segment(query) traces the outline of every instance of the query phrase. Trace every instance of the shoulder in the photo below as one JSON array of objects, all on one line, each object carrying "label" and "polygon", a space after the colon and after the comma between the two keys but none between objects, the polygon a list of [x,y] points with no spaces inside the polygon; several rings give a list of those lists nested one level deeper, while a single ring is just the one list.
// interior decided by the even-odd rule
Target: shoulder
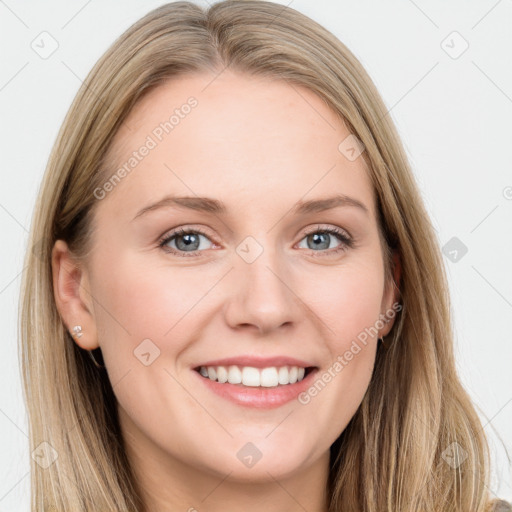
[{"label": "shoulder", "polygon": [[486,512],[512,512],[512,504],[504,500],[498,499],[496,500],[492,500],[489,504],[488,509],[487,507]]}]

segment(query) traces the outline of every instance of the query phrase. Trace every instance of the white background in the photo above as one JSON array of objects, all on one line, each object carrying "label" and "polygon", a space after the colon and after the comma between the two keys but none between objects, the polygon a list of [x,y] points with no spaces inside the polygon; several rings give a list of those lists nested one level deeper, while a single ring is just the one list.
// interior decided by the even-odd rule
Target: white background
[{"label": "white background", "polygon": [[[512,483],[504,445],[512,456],[512,176],[512,0],[458,1],[422,0],[380,1],[289,0],[278,1],[310,16],[338,36],[365,66],[383,97],[403,139],[425,201],[443,246],[455,236],[469,249],[456,263],[444,256],[450,280],[456,338],[457,365],[464,383],[482,416],[495,458],[492,493],[512,501]],[[22,263],[33,206],[49,153],[68,107],[91,67],[118,35],[144,14],[163,3],[158,1],[0,1],[0,44],[3,52],[0,70],[0,139],[1,149],[0,226],[2,234],[0,276],[0,313],[2,329],[0,357],[0,511],[29,511],[29,453],[26,418],[19,376],[16,333],[17,305]],[[45,30],[58,42],[58,49],[45,60],[30,47]],[[462,37],[470,46],[456,58],[464,45]]]}]

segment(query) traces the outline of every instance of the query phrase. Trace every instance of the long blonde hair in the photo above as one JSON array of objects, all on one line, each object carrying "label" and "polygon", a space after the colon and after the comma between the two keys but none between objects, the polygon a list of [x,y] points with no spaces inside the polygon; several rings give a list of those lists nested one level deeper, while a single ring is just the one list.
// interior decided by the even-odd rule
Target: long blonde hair
[{"label": "long blonde hair", "polygon": [[[329,484],[329,511],[402,512],[437,512],[441,510],[481,512],[488,509],[489,451],[479,417],[458,377],[455,366],[447,280],[437,240],[395,128],[371,79],[351,52],[330,32],[296,10],[261,0],[230,0],[215,4],[205,11],[193,3],[181,1],[160,6],[138,21],[115,41],[88,75],[69,110],[51,154],[34,211],[20,299],[19,332],[24,396],[28,411],[31,449],[43,450],[46,464],[31,459],[32,511],[144,511],[141,494],[126,458],[116,411],[116,399],[106,373],[98,372],[85,352],[69,336],[56,307],[52,288],[51,250],[57,238],[65,240],[75,254],[86,262],[92,236],[94,208],[98,203],[93,191],[105,182],[106,156],[113,137],[137,101],[164,81],[191,72],[220,72],[227,67],[241,73],[277,78],[313,91],[334,111],[365,147],[363,154],[375,190],[384,249],[387,279],[392,275],[392,253],[397,250],[401,259],[400,291],[403,308],[386,340],[386,349],[379,347],[371,383],[357,412],[331,448]],[[460,465],[450,464],[447,454],[460,447],[464,459]]]}]

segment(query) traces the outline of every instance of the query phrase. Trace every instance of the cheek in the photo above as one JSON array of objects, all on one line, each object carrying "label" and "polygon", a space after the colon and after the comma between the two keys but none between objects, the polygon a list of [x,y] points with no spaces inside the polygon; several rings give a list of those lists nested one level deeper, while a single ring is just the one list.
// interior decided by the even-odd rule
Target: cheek
[{"label": "cheek", "polygon": [[[195,268],[181,269],[150,264],[142,258],[118,257],[115,263],[105,256],[92,284],[93,294],[96,300],[95,314],[103,353],[108,358],[110,353],[113,365],[126,367],[126,363],[132,364],[134,353],[143,341],[148,339],[155,345],[155,354],[159,350],[174,360],[177,354],[184,348],[183,344],[194,337],[194,331],[200,324],[200,301],[207,293],[212,281]],[[153,346],[145,341],[148,347]]]},{"label": "cheek", "polygon": [[[324,418],[326,422],[333,421],[332,426],[334,434],[345,427],[359,406],[370,382],[374,367],[378,330],[376,326],[380,313],[384,280],[380,262],[372,250],[366,254],[362,252],[359,258],[353,258],[336,268],[332,267],[325,271],[322,279],[304,280],[302,286],[304,302],[309,304],[321,321],[323,328],[325,343],[329,353],[330,364],[320,372],[313,386],[303,401],[314,400],[317,406],[322,402],[322,408],[332,414],[330,420],[327,413]],[[315,414],[324,415],[319,410],[315,410]],[[314,396],[321,395],[318,401]]]},{"label": "cheek", "polygon": [[315,303],[314,310],[324,327],[324,340],[329,353],[327,366],[321,369],[311,386],[303,395],[301,403],[310,408],[311,416],[316,418],[317,424],[326,426],[325,436],[334,441],[345,428],[358,409],[368,388],[374,368],[377,340],[377,332],[375,325],[379,318],[382,295],[381,290],[382,276],[370,266],[365,269],[360,266],[350,268],[346,266],[331,274],[330,280],[325,280],[321,286],[309,290],[310,303]]},{"label": "cheek", "polygon": [[331,268],[323,274],[322,278],[309,279],[305,280],[302,286],[304,302],[311,306],[314,311],[321,319],[326,327],[326,336],[332,340],[336,340],[336,351],[344,350],[346,343],[374,325],[379,318],[384,284],[382,272],[378,260],[373,262],[355,259],[336,268]]}]

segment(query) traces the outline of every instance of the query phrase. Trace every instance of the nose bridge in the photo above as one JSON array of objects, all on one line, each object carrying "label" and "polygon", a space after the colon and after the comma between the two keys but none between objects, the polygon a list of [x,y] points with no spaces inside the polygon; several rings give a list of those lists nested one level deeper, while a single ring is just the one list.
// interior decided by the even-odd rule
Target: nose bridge
[{"label": "nose bridge", "polygon": [[291,273],[287,271],[284,256],[270,241],[273,236],[266,234],[263,241],[263,235],[257,239],[253,237],[247,237],[237,246],[234,261],[234,271],[232,275],[233,284],[227,318],[232,327],[242,324],[251,324],[258,327],[260,331],[268,331],[287,323],[296,321],[299,317],[297,299],[293,292],[293,283],[289,282]]}]

